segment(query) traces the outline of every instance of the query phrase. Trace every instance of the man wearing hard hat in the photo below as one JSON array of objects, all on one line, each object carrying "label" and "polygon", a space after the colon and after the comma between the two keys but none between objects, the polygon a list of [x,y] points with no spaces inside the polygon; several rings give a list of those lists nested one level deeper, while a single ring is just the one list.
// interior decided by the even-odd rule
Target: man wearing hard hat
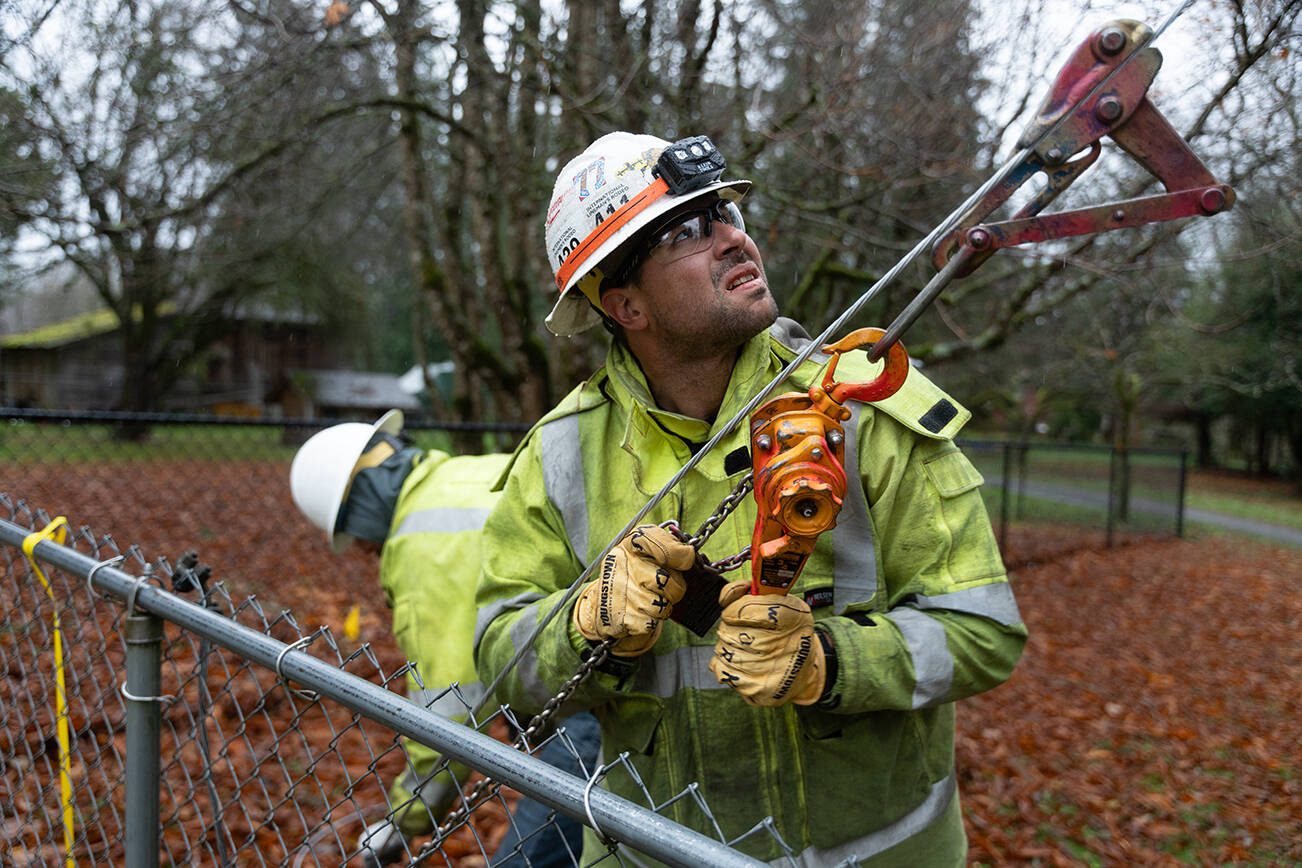
[{"label": "man wearing hard hat", "polygon": [[[546,246],[559,295],[546,324],[556,335],[571,335],[602,322],[614,335],[605,364],[537,424],[515,456],[501,499],[486,522],[475,651],[482,677],[494,676],[519,654],[520,664],[502,680],[498,696],[524,712],[554,696],[599,643],[614,642],[612,653],[569,698],[600,718],[605,756],[626,756],[637,774],[607,776],[604,785],[623,797],[664,805],[667,816],[775,864],[828,865],[959,866],[967,853],[954,764],[954,702],[1007,679],[1027,637],[978,491],[982,478],[952,441],[970,414],[915,369],[896,394],[875,403],[847,401],[843,453],[847,487],[836,525],[821,535],[788,594],[752,596],[749,562],[717,596],[722,614],[703,637],[668,619],[685,592],[697,552],[661,524],[671,521],[690,532],[711,518],[752,468],[748,427],[723,429],[810,341],[799,324],[778,317],[757,244],[746,232],[739,205],[751,183],[723,179],[724,159],[705,136],[670,142],[651,136],[611,132],[561,168],[546,217]],[[749,546],[758,513],[755,500],[746,497],[703,545],[702,556],[717,562]],[[602,560],[576,595],[568,588],[656,493],[711,441],[717,443]],[[794,371],[779,390],[809,393],[823,371],[812,359]],[[860,353],[840,361],[842,378],[870,382],[877,373]],[[588,836],[585,862],[604,854],[608,845]],[[620,860],[643,864],[620,844]],[[756,831],[767,816],[773,836]]]},{"label": "man wearing hard hat", "polygon": [[[324,531],[332,550],[338,554],[354,542],[380,555],[380,584],[392,609],[395,639],[400,649],[417,667],[423,688],[413,675],[408,675],[408,699],[462,723],[484,692],[470,653],[475,617],[473,594],[479,567],[481,526],[498,496],[490,490],[509,457],[504,455],[452,456],[438,450],[422,451],[403,437],[403,414],[392,409],[373,424],[343,422],[316,433],[298,450],[291,467],[291,492],[295,504],[314,526]],[[403,738],[408,767],[389,788],[390,815],[368,827],[357,842],[368,865],[383,865],[405,857],[409,837],[430,833],[456,800],[468,770],[457,764],[444,765],[437,750]],[[543,830],[551,811],[538,803],[522,798],[512,819],[512,828],[499,853],[505,855],[520,847],[511,864],[550,865],[549,854],[566,851],[562,833],[576,851],[582,827],[565,817]],[[589,767],[595,762],[598,741],[595,720],[586,714],[565,722],[566,733]],[[542,750],[540,756],[558,766],[577,765],[565,749]]]}]

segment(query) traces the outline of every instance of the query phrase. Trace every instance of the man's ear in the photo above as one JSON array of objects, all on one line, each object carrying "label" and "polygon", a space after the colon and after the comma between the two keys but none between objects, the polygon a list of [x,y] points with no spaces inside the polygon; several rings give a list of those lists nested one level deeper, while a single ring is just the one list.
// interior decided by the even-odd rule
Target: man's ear
[{"label": "man's ear", "polygon": [[648,323],[646,314],[642,306],[640,294],[636,287],[630,284],[624,286],[608,288],[601,295],[601,306],[607,316],[626,331],[636,331],[645,329]]}]

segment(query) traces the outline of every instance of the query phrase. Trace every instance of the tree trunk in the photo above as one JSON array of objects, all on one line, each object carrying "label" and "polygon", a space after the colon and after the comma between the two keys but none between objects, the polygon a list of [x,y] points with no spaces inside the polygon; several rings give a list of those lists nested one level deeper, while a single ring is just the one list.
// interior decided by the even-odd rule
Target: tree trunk
[{"label": "tree trunk", "polygon": [[1296,422],[1289,428],[1288,441],[1292,460],[1290,475],[1297,493],[1302,496],[1302,423]]},{"label": "tree trunk", "polygon": [[[144,317],[142,310],[139,322],[130,316],[123,318],[120,331],[122,339],[123,380],[118,405],[121,410],[137,413],[156,411],[157,392],[153,351],[155,316]],[[114,432],[114,439],[139,442],[146,440],[149,434],[149,425],[138,422],[124,422],[117,425]]]},{"label": "tree trunk", "polygon": [[1263,421],[1259,421],[1256,426],[1255,437],[1255,455],[1256,473],[1260,476],[1269,476],[1272,472],[1271,450],[1272,440],[1271,433],[1267,424]]}]

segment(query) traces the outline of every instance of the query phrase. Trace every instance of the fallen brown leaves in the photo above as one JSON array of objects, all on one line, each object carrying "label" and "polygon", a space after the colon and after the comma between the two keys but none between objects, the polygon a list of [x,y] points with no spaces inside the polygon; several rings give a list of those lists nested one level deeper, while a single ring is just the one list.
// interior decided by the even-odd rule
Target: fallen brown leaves
[{"label": "fallen brown leaves", "polygon": [[1231,863],[1286,864],[1302,859],[1297,747],[1302,738],[1297,689],[1302,668],[1297,638],[1302,560],[1298,552],[1246,545],[1236,547],[1222,540],[1151,541],[1110,550],[1085,550],[1015,572],[1014,583],[1031,636],[1022,662],[1009,684],[960,704],[958,753],[973,861],[990,863],[1097,864]]}]

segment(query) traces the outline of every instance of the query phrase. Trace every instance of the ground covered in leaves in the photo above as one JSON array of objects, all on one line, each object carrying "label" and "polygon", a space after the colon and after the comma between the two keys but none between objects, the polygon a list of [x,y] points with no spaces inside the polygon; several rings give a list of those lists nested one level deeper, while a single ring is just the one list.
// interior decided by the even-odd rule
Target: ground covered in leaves
[{"label": "ground covered in leaves", "polygon": [[[1302,799],[1296,777],[1302,732],[1298,684],[1302,682],[1302,646],[1298,641],[1302,552],[1216,540],[1131,539],[1105,550],[1098,529],[1017,526],[1005,551],[1031,638],[1020,666],[1008,685],[960,704],[958,759],[973,862],[989,864],[1294,864],[1302,862]],[[286,490],[283,465],[244,463],[236,474],[214,462],[152,463],[127,468],[30,466],[2,481],[10,494],[144,549],[171,558],[194,546],[237,598],[254,593],[269,612],[289,607],[304,631],[327,624],[338,637],[350,607],[361,605],[359,643],[368,642],[384,671],[393,673],[402,663],[374,577],[374,562],[359,553],[331,558],[318,534],[297,519]],[[386,780],[402,765],[399,755],[358,756],[356,769],[346,750],[336,771],[342,781],[374,764]],[[274,730],[276,715],[293,716],[290,702],[259,707],[257,719]],[[501,833],[501,810],[478,832],[490,842]],[[481,864],[480,847],[469,842],[462,865]],[[382,799],[377,781],[365,797]],[[317,777],[337,773],[321,766]],[[351,840],[356,830],[337,830]]]},{"label": "ground covered in leaves", "polygon": [[1031,635],[1022,663],[1009,684],[960,705],[958,754],[973,860],[993,864],[1296,864],[1302,860],[1302,794],[1297,777],[1302,725],[1298,707],[1302,652],[1296,636],[1302,607],[1302,553],[1216,539],[1200,541],[1146,541],[1111,550],[1077,550],[1036,563],[1033,534],[1011,556],[1024,562],[1013,572],[1019,603]]}]

